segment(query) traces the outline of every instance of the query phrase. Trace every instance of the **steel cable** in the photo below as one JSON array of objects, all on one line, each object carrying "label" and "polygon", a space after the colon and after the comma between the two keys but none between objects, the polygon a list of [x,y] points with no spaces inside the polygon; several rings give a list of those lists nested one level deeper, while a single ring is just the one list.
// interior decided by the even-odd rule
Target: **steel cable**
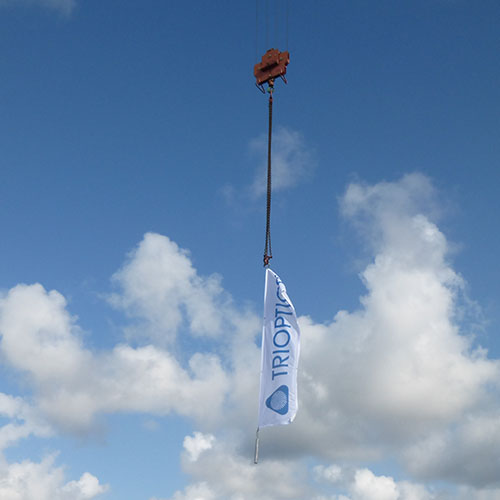
[{"label": "steel cable", "polygon": [[273,87],[270,85],[268,90],[270,94],[269,99],[269,113],[268,136],[268,150],[267,161],[268,165],[267,172],[267,192],[266,215],[266,234],[264,256],[264,266],[269,265],[269,261],[272,257],[270,224],[271,210],[272,175],[271,160],[272,129],[272,118],[273,96]]}]

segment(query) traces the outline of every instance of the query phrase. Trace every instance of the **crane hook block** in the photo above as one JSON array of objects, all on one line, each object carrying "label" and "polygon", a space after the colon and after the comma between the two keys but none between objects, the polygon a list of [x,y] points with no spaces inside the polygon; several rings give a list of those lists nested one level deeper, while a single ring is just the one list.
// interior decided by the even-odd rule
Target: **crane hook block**
[{"label": "crane hook block", "polygon": [[275,78],[282,77],[285,81],[286,68],[290,60],[289,51],[280,52],[278,49],[269,49],[263,56],[261,61],[254,66],[254,75],[256,78],[256,82],[257,86],[262,87],[263,84],[275,79]]}]

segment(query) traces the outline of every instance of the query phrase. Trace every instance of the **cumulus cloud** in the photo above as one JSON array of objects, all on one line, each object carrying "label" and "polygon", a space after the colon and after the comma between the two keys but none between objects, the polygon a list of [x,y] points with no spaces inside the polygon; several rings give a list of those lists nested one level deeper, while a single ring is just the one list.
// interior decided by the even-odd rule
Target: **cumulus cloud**
[{"label": "cumulus cloud", "polygon": [[351,487],[353,500],[398,500],[400,497],[395,481],[392,477],[376,476],[368,469],[357,470],[355,475],[354,482]]},{"label": "cumulus cloud", "polygon": [[[295,461],[267,461],[261,466],[255,466],[235,453],[233,448],[218,444],[210,449],[199,463],[194,463],[189,457],[184,462],[184,470],[199,480],[182,491],[177,491],[170,500],[205,500],[209,499],[226,500],[250,500],[256,498],[267,500],[302,500],[307,497],[316,500],[432,500],[438,498],[432,491],[423,485],[407,481],[397,481],[388,476],[377,476],[367,468],[343,471],[338,465],[320,466],[314,468],[313,478],[308,477],[306,464]],[[322,486],[314,482],[323,480],[333,485],[328,493],[320,493]],[[449,498],[440,495],[439,498]]]},{"label": "cumulus cloud", "polygon": [[263,467],[256,467],[249,459],[238,454],[233,445],[223,441],[218,442],[214,438],[210,444],[210,448],[193,461],[191,450],[187,447],[184,456],[183,469],[194,478],[196,482],[185,489],[174,494],[171,500],[203,500],[214,499],[221,500],[226,499],[243,500],[259,498],[261,500],[277,500],[310,498],[311,490],[306,484],[305,469],[294,462],[268,460]]},{"label": "cumulus cloud", "polygon": [[0,6],[38,5],[39,6],[57,11],[64,15],[69,15],[73,10],[76,6],[76,0],[0,0]]},{"label": "cumulus cloud", "polygon": [[348,486],[350,494],[345,500],[431,500],[436,498],[434,493],[422,485],[413,483],[406,481],[396,481],[391,477],[382,475],[378,476],[374,474],[371,470],[365,468],[356,470],[353,478]]},{"label": "cumulus cloud", "polygon": [[495,411],[471,413],[460,420],[453,429],[448,429],[444,432],[431,434],[406,450],[406,460],[409,465],[409,469],[417,476],[427,480],[438,479],[445,479],[451,482],[473,485],[479,488],[500,486],[499,466],[500,432],[500,410]]},{"label": "cumulus cloud", "polygon": [[459,488],[454,496],[442,497],[451,500],[498,500],[500,497],[500,489],[494,488],[488,488],[479,490],[465,486]]},{"label": "cumulus cloud", "polygon": [[[314,163],[313,156],[310,150],[306,148],[304,139],[300,133],[280,126],[273,134],[272,152],[273,156],[272,161],[273,177],[272,181],[273,185],[273,191],[279,191],[291,188],[310,176],[314,167]],[[267,135],[263,135],[251,142],[251,149],[255,155],[259,158],[259,162],[255,179],[250,190],[254,196],[259,196],[265,194],[267,187]]]},{"label": "cumulus cloud", "polygon": [[195,335],[216,336],[221,333],[223,311],[227,296],[223,292],[218,275],[212,275],[206,278],[199,276],[191,261],[187,251],[179,248],[177,244],[166,237],[158,234],[147,233],[136,249],[130,254],[127,263],[112,277],[120,292],[111,295],[109,299],[114,306],[126,312],[128,316],[144,320],[139,327],[130,330],[134,335],[152,340],[156,343],[166,343],[172,340],[183,322],[187,323],[190,333]]},{"label": "cumulus cloud", "polygon": [[325,480],[332,483],[337,483],[342,480],[343,475],[342,472],[342,468],[335,464],[327,466],[320,465],[315,467],[314,470],[315,478],[318,480]]},{"label": "cumulus cloud", "polygon": [[10,366],[24,373],[35,389],[35,399],[40,410],[54,424],[70,430],[83,431],[89,428],[98,414],[128,411],[145,412],[163,415],[173,412],[210,421],[216,418],[222,404],[228,381],[219,359],[215,355],[198,353],[191,357],[187,366],[183,368],[169,351],[152,346],[133,348],[127,344],[118,345],[110,351],[95,354],[83,346],[75,320],[67,311],[65,298],[56,291],[47,292],[42,286],[38,285],[19,285],[10,290],[0,302],[0,331],[2,338],[0,346],[3,354]]},{"label": "cumulus cloud", "polygon": [[54,466],[55,456],[51,455],[38,463],[27,460],[19,463],[8,464],[0,461],[0,498],[12,500],[90,500],[107,491],[109,486],[100,484],[98,479],[90,473],[84,473],[79,480],[64,483],[64,472],[62,468]]},{"label": "cumulus cloud", "polygon": [[[360,276],[367,290],[358,309],[352,312],[339,311],[331,322],[320,325],[305,315],[300,318],[303,339],[299,383],[300,411],[293,425],[293,439],[289,439],[290,429],[262,430],[261,456],[286,457],[310,454],[330,460],[361,459],[374,460],[386,453],[397,454],[435,432],[441,435],[471,412],[475,412],[490,403],[498,406],[498,394],[492,387],[498,379],[498,361],[487,358],[487,352],[474,344],[469,332],[461,328],[457,314],[464,285],[464,279],[454,271],[448,257],[449,243],[431,218],[435,211],[427,209],[436,204],[434,189],[427,178],[416,174],[407,176],[396,182],[367,186],[351,184],[340,201],[342,213],[368,239],[374,255]],[[257,394],[255,371],[247,370],[234,377],[233,386],[238,396],[226,416],[226,423],[251,427],[256,410],[252,400],[245,399],[244,394]],[[248,343],[237,351],[248,353],[247,361],[258,365],[258,350]],[[247,438],[247,451],[251,445],[251,438]],[[497,480],[490,473],[488,482]],[[237,418],[229,419],[233,412],[237,412]]]},{"label": "cumulus cloud", "polygon": [[[207,484],[202,482],[203,483],[199,483],[187,486],[184,491],[177,491],[172,498],[172,500],[216,500],[216,497],[214,493]],[[153,500],[158,500],[156,499],[150,499]]]},{"label": "cumulus cloud", "polygon": [[360,276],[368,292],[362,297],[360,309],[353,312],[339,311],[331,323],[320,326],[307,317],[300,318],[303,331],[301,398],[301,416],[295,421],[316,453],[321,452],[332,458],[357,449],[365,456],[371,447],[402,445],[454,422],[489,397],[488,387],[498,378],[498,362],[487,358],[485,350],[474,347],[467,332],[462,331],[456,321],[457,298],[463,286],[463,279],[451,269],[447,255],[448,245],[445,237],[426,215],[418,212],[416,204],[408,202],[407,198],[421,198],[419,193],[427,181],[419,176],[408,176],[399,182],[378,187],[349,186],[341,202],[344,213],[355,221],[368,237],[376,232],[376,239],[372,240],[375,256]]},{"label": "cumulus cloud", "polygon": [[[13,369],[24,374],[33,387],[33,408],[57,427],[79,431],[90,428],[97,415],[120,412],[141,412],[156,415],[175,413],[195,419],[201,431],[185,438],[182,464],[194,483],[173,495],[174,500],[212,499],[295,499],[304,498],[429,500],[437,495],[423,485],[373,473],[368,469],[319,464],[313,471],[314,488],[305,456],[336,464],[376,461],[387,456],[398,462],[402,471],[418,481],[439,479],[464,484],[458,491],[472,498],[486,498],[498,487],[499,435],[498,360],[491,359],[460,321],[461,298],[466,282],[450,265],[449,243],[434,219],[438,207],[435,190],[427,178],[413,173],[396,182],[371,185],[351,184],[340,200],[341,213],[366,239],[373,255],[359,276],[367,289],[355,311],[338,311],[330,322],[318,323],[306,315],[301,316],[302,350],[299,383],[300,410],[293,426],[261,430],[261,466],[251,464],[253,432],[257,416],[260,315],[237,308],[222,287],[219,276],[200,276],[188,253],[167,237],[148,232],[113,279],[117,291],[108,300],[135,322],[127,337],[143,340],[138,347],[125,343],[104,351],[93,351],[84,345],[76,318],[69,313],[64,296],[39,285],[17,285],[0,298],[0,348],[4,360]],[[208,338],[215,351],[193,353],[186,362],[174,356],[179,335]],[[9,416],[22,415],[22,403],[7,396],[0,400],[0,410]],[[17,436],[37,430],[4,431],[6,444]]]},{"label": "cumulus cloud", "polygon": [[[374,255],[360,276],[368,292],[361,297],[359,310],[338,312],[330,323],[318,324],[305,315],[300,318],[303,342],[299,384],[300,411],[292,428],[263,429],[261,433],[261,457],[278,461],[296,457],[295,467],[299,467],[301,457],[308,455],[341,461],[371,460],[390,455],[417,478],[445,479],[468,484],[470,498],[482,498],[482,490],[473,488],[494,487],[498,479],[494,469],[500,457],[496,440],[498,426],[494,417],[478,419],[488,407],[498,408],[498,361],[488,358],[487,351],[476,345],[472,336],[460,323],[461,296],[465,285],[463,278],[453,270],[449,257],[449,242],[433,220],[439,209],[434,188],[426,177],[413,173],[396,182],[372,185],[351,184],[340,201],[341,211],[366,239]],[[387,498],[428,500],[435,494],[422,485],[373,474],[369,469],[359,469],[347,485],[339,469],[319,466],[315,473],[334,485],[342,483],[345,491],[330,492],[337,498],[341,495],[352,500]],[[232,382],[238,397],[233,400],[229,394],[224,423],[233,428],[251,428],[255,408],[242,395],[256,393],[257,378],[251,370],[239,372]],[[258,350],[240,340],[238,352],[250,353],[246,362],[258,364]],[[202,474],[198,463],[196,469],[187,468],[198,482],[213,488],[211,474]],[[247,434],[246,443],[231,459],[244,461],[241,450],[250,456],[251,437]],[[217,491],[217,498],[232,498],[230,491]],[[440,498],[453,498],[442,491]]]},{"label": "cumulus cloud", "polygon": [[3,450],[17,443],[22,439],[31,436],[48,438],[54,434],[52,427],[48,425],[40,415],[38,410],[30,405],[22,398],[0,393],[0,416],[8,422],[0,428],[0,499],[11,500],[82,500],[89,500],[107,491],[108,486],[100,484],[98,479],[86,471],[79,479],[64,483],[64,475],[63,468],[54,466],[56,454],[52,454],[38,463],[27,460],[9,464],[2,454]]},{"label": "cumulus cloud", "polygon": [[[320,465],[313,469],[314,475],[314,479],[319,482],[323,481],[335,485],[336,494],[327,497],[323,496],[319,496],[315,500],[403,500],[431,500],[436,498],[435,493],[423,485],[407,481],[396,481],[393,477],[381,475],[377,476],[369,468],[355,469],[349,467],[343,468],[336,464],[326,466]],[[440,492],[441,495],[446,493]],[[446,498],[442,496],[438,498]]]},{"label": "cumulus cloud", "polygon": [[200,456],[203,452],[212,448],[215,438],[212,434],[203,434],[199,432],[195,432],[192,436],[186,436],[183,443],[183,446],[187,453],[190,461],[193,462],[197,461]]},{"label": "cumulus cloud", "polygon": [[0,452],[18,441],[31,435],[39,437],[47,437],[52,435],[52,429],[40,417],[37,413],[36,409],[32,407],[21,397],[14,397],[0,392],[0,416],[7,420],[6,424],[0,427]]}]

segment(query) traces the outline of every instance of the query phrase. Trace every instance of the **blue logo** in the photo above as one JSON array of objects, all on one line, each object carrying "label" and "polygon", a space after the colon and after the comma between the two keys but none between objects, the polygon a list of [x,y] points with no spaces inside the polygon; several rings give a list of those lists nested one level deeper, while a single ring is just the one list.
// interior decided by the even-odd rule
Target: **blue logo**
[{"label": "blue logo", "polygon": [[289,391],[287,385],[282,385],[271,394],[266,401],[266,406],[270,409],[281,415],[285,415],[288,411],[289,407]]}]

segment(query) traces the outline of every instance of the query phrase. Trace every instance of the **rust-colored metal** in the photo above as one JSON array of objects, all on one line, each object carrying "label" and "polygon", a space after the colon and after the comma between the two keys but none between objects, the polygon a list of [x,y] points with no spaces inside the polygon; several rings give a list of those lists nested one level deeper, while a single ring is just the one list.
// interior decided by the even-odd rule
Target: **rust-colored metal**
[{"label": "rust-colored metal", "polygon": [[283,78],[285,81],[286,68],[290,60],[289,51],[280,52],[278,49],[269,49],[263,56],[261,61],[254,66],[254,75],[256,78],[256,84],[260,87],[264,84],[279,77]]}]

